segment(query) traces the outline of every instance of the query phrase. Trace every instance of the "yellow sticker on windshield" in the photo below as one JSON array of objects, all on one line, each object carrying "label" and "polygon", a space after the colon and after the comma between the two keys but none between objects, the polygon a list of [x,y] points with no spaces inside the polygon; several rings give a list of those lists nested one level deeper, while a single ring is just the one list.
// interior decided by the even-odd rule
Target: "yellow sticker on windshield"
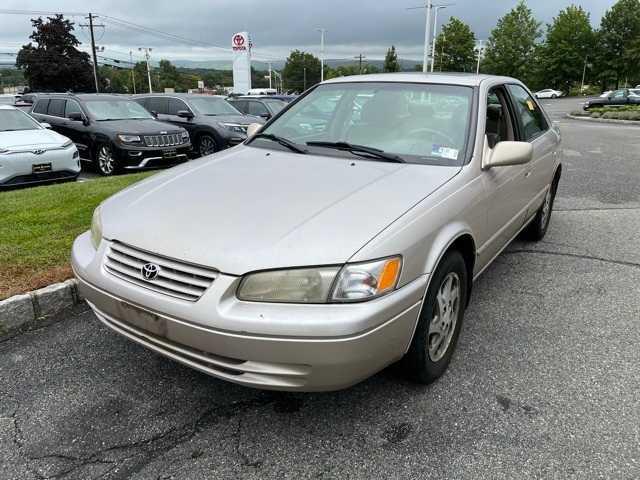
[{"label": "yellow sticker on windshield", "polygon": [[529,110],[533,111],[535,110],[535,106],[532,100],[527,100],[527,102],[526,102],[529,109]]}]

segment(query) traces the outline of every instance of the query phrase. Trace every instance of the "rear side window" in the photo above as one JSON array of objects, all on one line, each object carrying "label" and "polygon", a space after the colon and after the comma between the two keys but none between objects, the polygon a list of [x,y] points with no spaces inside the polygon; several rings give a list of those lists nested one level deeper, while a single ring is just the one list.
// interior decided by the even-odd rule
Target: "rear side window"
[{"label": "rear side window", "polygon": [[233,106],[241,112],[244,113],[248,113],[247,110],[247,102],[245,101],[233,101],[231,102],[230,102]]},{"label": "rear side window", "polygon": [[42,114],[46,114],[49,102],[49,99],[42,99],[37,102],[33,110],[34,113]]},{"label": "rear side window", "polygon": [[161,114],[168,114],[168,98],[164,97],[152,97],[147,100],[147,104],[146,106],[147,110]]},{"label": "rear side window", "polygon": [[534,99],[527,93],[525,89],[518,85],[511,84],[507,86],[513,100],[521,130],[521,140],[529,141],[541,135],[548,129],[548,125],[541,109]]},{"label": "rear side window", "polygon": [[64,117],[65,105],[66,100],[62,99],[51,99],[49,103],[48,109],[47,111],[48,115],[53,116],[60,117]]}]

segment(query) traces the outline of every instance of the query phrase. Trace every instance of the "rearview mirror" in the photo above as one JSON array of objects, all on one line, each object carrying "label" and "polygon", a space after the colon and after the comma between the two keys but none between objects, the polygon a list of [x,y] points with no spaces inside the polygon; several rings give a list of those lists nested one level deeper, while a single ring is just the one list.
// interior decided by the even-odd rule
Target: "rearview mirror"
[{"label": "rearview mirror", "polygon": [[50,124],[46,122],[40,122],[40,124],[43,128],[47,129],[51,129],[52,128]]},{"label": "rearview mirror", "polygon": [[177,112],[177,116],[183,118],[190,119],[194,117],[193,113],[187,110],[181,110]]},{"label": "rearview mirror", "polygon": [[247,138],[250,138],[254,136],[261,129],[262,125],[258,123],[253,123],[248,126],[247,131]]},{"label": "rearview mirror", "polygon": [[483,158],[483,169],[487,169],[504,166],[525,164],[531,161],[533,154],[533,146],[527,142],[503,141],[496,144],[494,148],[487,154],[487,158]]}]

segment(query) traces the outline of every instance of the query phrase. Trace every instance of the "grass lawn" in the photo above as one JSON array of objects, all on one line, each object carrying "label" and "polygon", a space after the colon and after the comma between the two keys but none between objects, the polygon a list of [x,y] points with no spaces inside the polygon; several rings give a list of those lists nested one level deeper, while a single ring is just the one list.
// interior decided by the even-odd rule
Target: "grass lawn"
[{"label": "grass lawn", "polygon": [[70,183],[0,192],[0,300],[16,294],[23,293],[71,278],[72,274],[69,263],[71,245],[76,236],[89,229],[93,210],[101,201],[120,190],[152,174],[142,173],[94,180],[80,183]]}]

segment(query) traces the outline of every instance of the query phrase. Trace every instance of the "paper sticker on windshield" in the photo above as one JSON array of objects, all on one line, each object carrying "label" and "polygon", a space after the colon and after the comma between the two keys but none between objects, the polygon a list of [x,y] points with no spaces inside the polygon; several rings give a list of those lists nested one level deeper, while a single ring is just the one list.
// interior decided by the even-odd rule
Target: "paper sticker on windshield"
[{"label": "paper sticker on windshield", "polygon": [[459,152],[459,150],[441,145],[434,144],[432,147],[431,155],[434,156],[453,160],[457,160]]},{"label": "paper sticker on windshield", "polygon": [[528,107],[530,111],[534,111],[535,110],[535,106],[533,102],[534,101],[528,100],[526,102]]}]

